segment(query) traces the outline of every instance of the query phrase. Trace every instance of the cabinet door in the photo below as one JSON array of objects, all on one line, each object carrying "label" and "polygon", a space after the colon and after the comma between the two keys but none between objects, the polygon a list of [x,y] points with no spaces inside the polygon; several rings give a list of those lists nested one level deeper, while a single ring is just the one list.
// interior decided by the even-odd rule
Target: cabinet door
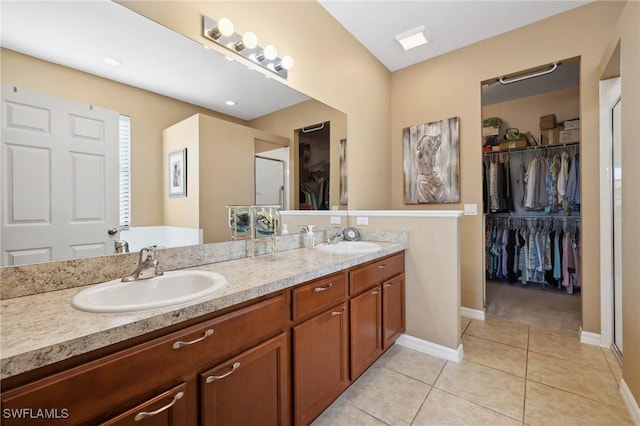
[{"label": "cabinet door", "polygon": [[404,273],[387,281],[382,284],[382,297],[383,317],[382,327],[383,349],[388,349],[405,330],[405,296]]},{"label": "cabinet door", "polygon": [[100,424],[103,426],[125,426],[129,425],[152,426],[178,426],[187,424],[187,408],[186,385],[183,383],[167,391],[154,397],[110,420]]},{"label": "cabinet door", "polygon": [[283,333],[211,369],[200,374],[201,404],[201,425],[233,425],[290,425],[289,363],[287,334]]},{"label": "cabinet door", "polygon": [[296,425],[307,425],[334,401],[335,399],[349,384],[348,369],[348,311],[345,303],[316,316],[294,327],[293,332],[294,415]]},{"label": "cabinet door", "polygon": [[350,302],[350,331],[351,353],[351,379],[354,380],[368,368],[382,352],[381,328],[382,320],[381,297],[381,286],[379,285],[354,298]]}]

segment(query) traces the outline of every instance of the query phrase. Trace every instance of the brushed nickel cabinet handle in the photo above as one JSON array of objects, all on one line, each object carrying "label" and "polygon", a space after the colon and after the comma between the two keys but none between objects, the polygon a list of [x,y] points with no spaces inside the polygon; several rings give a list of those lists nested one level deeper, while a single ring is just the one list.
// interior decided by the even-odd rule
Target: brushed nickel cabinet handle
[{"label": "brushed nickel cabinet handle", "polygon": [[330,288],[332,288],[333,284],[334,283],[328,283],[327,285],[320,287],[315,287],[314,290],[316,292],[320,292],[328,290]]},{"label": "brushed nickel cabinet handle", "polygon": [[188,342],[184,341],[178,341],[176,342],[172,345],[173,349],[177,349],[200,342],[210,336],[214,333],[214,329],[207,329],[203,336],[197,339]]},{"label": "brushed nickel cabinet handle", "polygon": [[227,377],[233,373],[240,367],[241,363],[240,362],[236,362],[232,365],[232,369],[228,372],[224,374],[217,376],[211,375],[213,376],[208,376],[206,379],[206,384],[210,383],[214,381],[223,379]]},{"label": "brushed nickel cabinet handle", "polygon": [[376,291],[372,291],[371,294],[372,295],[377,295],[381,292],[378,290],[374,290]]},{"label": "brushed nickel cabinet handle", "polygon": [[382,269],[386,267],[388,265],[384,264],[379,265],[377,267],[378,269]]},{"label": "brushed nickel cabinet handle", "polygon": [[139,421],[144,419],[150,417],[154,416],[170,408],[180,399],[184,396],[184,392],[180,391],[173,398],[171,402],[164,406],[154,411],[149,412],[143,411],[137,414],[134,419],[135,421]]},{"label": "brushed nickel cabinet handle", "polygon": [[384,286],[385,288],[393,286],[393,283],[388,283],[384,284]]},{"label": "brushed nickel cabinet handle", "polygon": [[332,316],[342,315],[340,314],[344,313],[344,308],[339,311],[332,311]]}]

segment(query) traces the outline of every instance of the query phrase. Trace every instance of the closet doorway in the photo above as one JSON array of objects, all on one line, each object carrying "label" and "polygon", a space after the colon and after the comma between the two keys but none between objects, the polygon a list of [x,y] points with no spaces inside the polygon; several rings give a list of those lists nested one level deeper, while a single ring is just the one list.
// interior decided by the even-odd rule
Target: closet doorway
[{"label": "closet doorway", "polygon": [[502,318],[523,322],[550,329],[577,333],[582,321],[580,258],[581,228],[580,199],[580,127],[579,58],[573,58],[495,78],[482,83],[482,151],[484,187],[485,259],[485,311],[487,317]]},{"label": "closet doorway", "polygon": [[330,122],[328,121],[304,127],[295,131],[298,147],[299,160],[298,165],[298,180],[299,192],[297,209],[304,210],[330,210],[330,161],[331,155]]}]

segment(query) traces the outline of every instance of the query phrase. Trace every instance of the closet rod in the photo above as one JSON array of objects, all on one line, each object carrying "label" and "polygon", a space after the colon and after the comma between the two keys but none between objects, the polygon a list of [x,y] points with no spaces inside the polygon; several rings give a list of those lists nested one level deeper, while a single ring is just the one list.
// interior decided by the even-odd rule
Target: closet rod
[{"label": "closet rod", "polygon": [[499,77],[498,81],[503,85],[509,84],[524,80],[541,76],[549,74],[555,71],[562,62],[555,62],[551,64],[551,68],[547,70],[529,74],[523,75],[522,76],[508,79],[506,79],[503,77]]},{"label": "closet rod", "polygon": [[325,123],[321,123],[315,126],[309,126],[301,129],[302,133],[308,133],[324,129],[325,125]]},{"label": "closet rod", "polygon": [[558,144],[550,145],[540,145],[521,148],[511,148],[504,150],[487,152],[482,154],[485,156],[500,154],[512,152],[529,151],[535,151],[540,149],[551,150],[567,148],[568,147],[574,147],[579,145],[579,142],[571,142],[569,143]]}]

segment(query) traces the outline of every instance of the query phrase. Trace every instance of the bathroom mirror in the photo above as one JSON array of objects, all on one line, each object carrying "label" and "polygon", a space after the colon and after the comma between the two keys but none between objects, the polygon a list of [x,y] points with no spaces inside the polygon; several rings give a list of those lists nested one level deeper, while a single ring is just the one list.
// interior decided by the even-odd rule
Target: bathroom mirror
[{"label": "bathroom mirror", "polygon": [[[118,4],[106,0],[87,2],[3,2],[2,7],[2,83],[86,104],[113,110],[130,118],[131,146],[131,225],[136,226],[164,226],[163,204],[168,195],[164,184],[166,160],[162,151],[162,130],[197,114],[201,114],[249,127],[255,127],[296,143],[299,129],[330,121],[337,132],[331,137],[337,144],[346,137],[346,116],[340,112],[238,63],[224,59],[220,54],[141,16]],[[296,146],[290,153],[290,173],[296,173],[298,152]],[[115,43],[104,47],[93,39],[94,35]],[[221,152],[210,163],[215,168],[215,161],[225,161],[225,153]],[[336,170],[339,175],[339,149],[335,149]],[[41,261],[36,257],[22,263],[37,263]],[[286,113],[296,108],[304,111],[299,114]],[[244,200],[252,200],[253,194],[243,194]],[[236,101],[236,106],[225,105],[228,100]],[[278,121],[278,117],[289,117],[287,122]],[[57,261],[75,256],[50,258]],[[226,200],[231,205],[239,200]],[[3,151],[3,165],[7,157]]]}]

